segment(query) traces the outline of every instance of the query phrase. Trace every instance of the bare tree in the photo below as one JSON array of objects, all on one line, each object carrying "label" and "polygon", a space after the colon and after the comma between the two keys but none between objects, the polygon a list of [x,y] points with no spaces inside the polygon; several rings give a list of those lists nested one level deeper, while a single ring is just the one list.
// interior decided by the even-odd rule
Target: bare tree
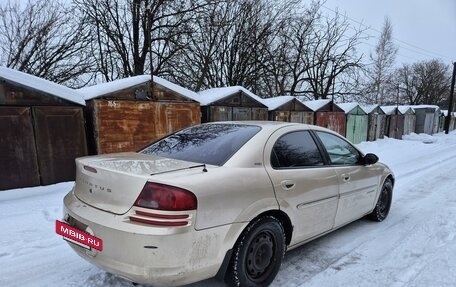
[{"label": "bare tree", "polygon": [[412,64],[404,64],[401,68],[397,69],[394,75],[393,87],[395,87],[400,96],[400,102],[413,105],[420,104],[432,104],[442,106],[444,107],[447,100],[450,88],[450,71],[449,66],[438,60],[433,59]]},{"label": "bare tree", "polygon": [[66,7],[55,0],[31,0],[22,6],[19,2],[8,1],[0,6],[0,64],[22,71],[59,83],[64,83],[69,86],[77,87],[85,85],[90,79],[92,63],[87,54],[88,40],[87,31],[82,23],[73,19],[78,17],[76,10],[70,7]]},{"label": "bare tree", "polygon": [[384,104],[385,102],[385,94],[392,75],[394,63],[398,49],[394,43],[393,38],[393,27],[391,21],[386,16],[381,35],[373,53],[370,54],[370,59],[372,62],[368,74],[370,77],[370,81],[367,92],[371,103]]},{"label": "bare tree", "polygon": [[[315,1],[308,7],[302,7],[298,1],[247,1],[235,0],[237,1],[222,2],[208,10],[206,14],[196,18],[196,28],[187,50],[183,50],[181,57],[176,57],[174,65],[178,70],[174,77],[176,81],[198,90],[213,87],[235,85],[241,85],[264,97],[283,95],[306,95],[310,98],[325,98],[332,94],[343,95],[352,91],[353,86],[349,86],[348,80],[359,66],[361,57],[356,56],[355,47],[360,39],[361,31],[356,28],[354,33],[346,18],[338,14],[332,20],[320,14],[321,2]],[[333,89],[336,75],[340,81],[337,90]]]},{"label": "bare tree", "polygon": [[403,66],[395,70],[392,83],[390,86],[390,91],[389,95],[396,95],[392,98],[388,97],[384,98],[385,103],[391,102],[396,103],[398,96],[400,104],[410,104],[412,105],[416,103],[415,99],[417,98],[418,90],[417,92],[418,84],[418,79],[414,71],[412,64],[403,64]]},{"label": "bare tree", "polygon": [[[321,5],[319,1],[312,2],[309,7],[302,6],[299,0],[276,1],[272,0],[191,0],[184,1],[148,0],[72,0],[76,9],[70,10],[53,0],[28,3],[30,17],[25,17],[21,25],[27,32],[18,46],[24,49],[14,49],[14,46],[3,45],[2,49],[10,53],[6,61],[12,66],[21,64],[20,69],[29,70],[39,63],[38,55],[44,57],[40,61],[47,62],[55,58],[48,52],[33,52],[35,46],[61,48],[64,52],[57,62],[66,64],[69,69],[34,69],[34,74],[60,82],[78,79],[84,79],[83,75],[90,74],[94,82],[105,81],[152,72],[197,91],[213,87],[241,85],[264,97],[283,95],[303,95],[309,98],[343,97],[353,92],[356,86],[356,79],[361,57],[356,54],[356,46],[360,40],[361,31],[349,26],[346,18],[337,13],[332,19],[320,12]],[[13,43],[14,31],[23,32],[18,27],[8,30],[7,17],[2,17],[3,28],[7,32],[3,38]],[[48,41],[43,40],[53,25],[59,25],[61,30],[52,30],[57,38]],[[77,21],[62,17],[61,11],[72,12],[71,17],[76,16]],[[10,9],[2,8],[3,15],[19,11],[19,6]],[[57,19],[42,27],[40,19]],[[27,56],[31,50],[33,57]]]},{"label": "bare tree", "polygon": [[179,83],[184,82],[196,90],[219,86],[242,85],[257,93],[265,95],[264,82],[262,78],[269,59],[267,53],[269,48],[277,37],[279,31],[278,27],[283,26],[298,1],[294,0],[281,1],[261,0],[237,0],[233,1],[221,1],[212,6],[197,17],[194,24],[195,28],[188,50],[183,51],[181,58],[175,58],[178,71],[174,76]]},{"label": "bare tree", "polygon": [[[363,29],[352,27],[345,16],[336,13],[333,18],[324,17],[320,17],[320,21],[315,26],[313,32],[313,40],[309,42],[305,56],[309,67],[306,71],[306,81],[299,92],[309,98],[318,99],[332,97],[343,96],[353,93],[352,86],[349,79],[351,75],[362,66],[361,60],[363,55],[357,55],[356,47],[361,40]],[[338,80],[337,86],[336,79]]]},{"label": "bare tree", "polygon": [[315,40],[313,34],[315,27],[321,16],[318,12],[321,6],[319,2],[312,2],[309,8],[302,8],[299,14],[292,17],[285,23],[279,27],[279,32],[278,36],[269,47],[267,50],[268,60],[265,66],[265,83],[270,94],[275,95],[299,95],[302,85],[308,80],[306,74],[307,70],[311,68],[313,63],[309,62],[307,58],[308,50],[311,42]]},{"label": "bare tree", "polygon": [[[192,19],[198,15],[198,10],[211,2],[209,1],[190,0],[186,1],[146,0],[74,0],[75,3],[84,14],[84,19],[92,29],[94,41],[92,47],[92,54],[97,64],[97,72],[101,74],[104,81],[136,75],[140,75],[152,71],[156,75],[173,73],[167,63],[180,51],[185,48],[190,38],[191,30],[188,25]],[[152,46],[152,62],[151,64],[149,54]]]}]

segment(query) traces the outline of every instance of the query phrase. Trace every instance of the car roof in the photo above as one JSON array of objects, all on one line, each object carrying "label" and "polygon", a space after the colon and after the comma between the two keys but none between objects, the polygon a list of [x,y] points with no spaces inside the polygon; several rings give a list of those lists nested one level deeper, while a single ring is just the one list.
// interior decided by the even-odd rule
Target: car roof
[{"label": "car roof", "polygon": [[314,125],[307,124],[301,123],[283,122],[277,121],[221,121],[219,122],[210,122],[205,124],[217,124],[240,125],[255,125],[261,127],[263,131],[270,132],[277,130],[283,127],[287,127],[292,126],[300,127],[304,129],[315,130],[325,131],[338,134],[326,128]]}]

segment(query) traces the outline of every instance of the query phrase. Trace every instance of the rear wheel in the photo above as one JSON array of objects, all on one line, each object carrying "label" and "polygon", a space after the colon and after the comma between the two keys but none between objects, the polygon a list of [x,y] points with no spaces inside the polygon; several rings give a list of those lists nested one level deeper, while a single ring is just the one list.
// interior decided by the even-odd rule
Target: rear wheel
[{"label": "rear wheel", "polygon": [[268,286],[274,279],[279,270],[286,248],[284,230],[281,223],[274,217],[267,216],[257,219],[251,223],[243,233],[240,239],[236,244],[227,274],[226,281],[232,286],[244,286],[249,287]]},{"label": "rear wheel", "polygon": [[392,197],[393,185],[390,179],[387,179],[384,184],[381,191],[376,205],[372,213],[368,215],[368,218],[374,221],[380,222],[384,220],[388,215],[391,205]]}]

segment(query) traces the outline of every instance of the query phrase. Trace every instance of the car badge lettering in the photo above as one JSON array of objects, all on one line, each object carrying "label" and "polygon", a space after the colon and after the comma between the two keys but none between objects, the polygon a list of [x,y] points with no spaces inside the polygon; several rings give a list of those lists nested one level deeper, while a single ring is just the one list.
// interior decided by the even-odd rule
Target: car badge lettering
[{"label": "car badge lettering", "polygon": [[89,193],[103,192],[107,192],[111,193],[112,192],[111,188],[108,188],[104,186],[97,184],[92,183],[85,179],[82,179],[81,182],[83,184],[89,187],[88,188]]}]

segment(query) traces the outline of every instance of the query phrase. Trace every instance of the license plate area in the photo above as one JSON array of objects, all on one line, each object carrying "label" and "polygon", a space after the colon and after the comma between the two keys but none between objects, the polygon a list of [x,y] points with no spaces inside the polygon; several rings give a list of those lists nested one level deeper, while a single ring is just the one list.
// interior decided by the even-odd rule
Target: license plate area
[{"label": "license plate area", "polygon": [[78,245],[89,250],[92,248],[102,252],[103,245],[103,241],[101,239],[94,236],[80,229],[65,222],[60,221],[56,219],[56,233],[62,236],[66,240]]}]

